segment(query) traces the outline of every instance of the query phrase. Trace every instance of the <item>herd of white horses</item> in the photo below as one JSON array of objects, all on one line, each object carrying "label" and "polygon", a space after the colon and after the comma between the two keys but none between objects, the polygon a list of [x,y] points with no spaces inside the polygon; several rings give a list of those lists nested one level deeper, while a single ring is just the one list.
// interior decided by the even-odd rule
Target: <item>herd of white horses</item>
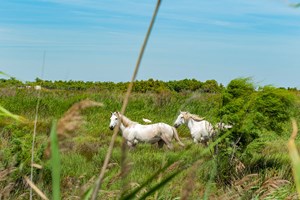
[{"label": "herd of white horses", "polygon": [[181,147],[185,145],[180,141],[176,128],[183,124],[187,125],[189,129],[194,142],[197,143],[201,143],[207,145],[210,139],[211,139],[216,135],[217,131],[232,128],[232,125],[227,125],[223,123],[218,123],[214,126],[209,122],[203,118],[197,115],[186,112],[181,111],[174,123],[174,127],[162,122],[151,124],[141,124],[137,122],[131,120],[127,117],[123,115],[119,112],[115,112],[111,113],[110,122],[109,128],[112,130],[119,124],[121,132],[123,137],[126,141],[129,147],[133,147],[140,142],[144,142],[153,144],[157,143],[159,148],[162,148],[165,143],[169,149],[173,149],[172,141],[173,137]]}]

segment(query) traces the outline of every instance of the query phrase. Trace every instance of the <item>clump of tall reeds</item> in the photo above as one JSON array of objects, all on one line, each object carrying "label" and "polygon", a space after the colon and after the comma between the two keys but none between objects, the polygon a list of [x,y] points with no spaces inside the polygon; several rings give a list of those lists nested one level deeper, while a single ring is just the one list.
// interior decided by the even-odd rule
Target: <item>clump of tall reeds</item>
[{"label": "clump of tall reeds", "polygon": [[51,155],[52,177],[52,187],[53,199],[60,199],[60,175],[61,169],[60,156],[60,152],[61,148],[66,150],[67,145],[65,143],[66,139],[71,137],[71,133],[78,129],[80,125],[84,124],[84,120],[81,114],[82,111],[87,108],[97,106],[103,106],[103,104],[98,102],[93,101],[86,99],[74,104],[58,121],[59,122],[54,121],[52,127],[49,141],[48,146],[45,151],[46,157]]},{"label": "clump of tall reeds", "polygon": [[[92,107],[99,106],[103,106],[103,104],[99,102],[91,101],[93,100],[86,99],[72,105],[65,113],[57,122],[56,128],[57,138],[58,136],[59,146],[60,150],[67,150],[69,146],[65,143],[66,139],[71,137],[71,133],[75,132],[85,121],[81,113],[81,112],[87,108]],[[48,157],[50,156],[50,146],[51,140],[49,140],[48,146],[45,151],[45,155]]]}]

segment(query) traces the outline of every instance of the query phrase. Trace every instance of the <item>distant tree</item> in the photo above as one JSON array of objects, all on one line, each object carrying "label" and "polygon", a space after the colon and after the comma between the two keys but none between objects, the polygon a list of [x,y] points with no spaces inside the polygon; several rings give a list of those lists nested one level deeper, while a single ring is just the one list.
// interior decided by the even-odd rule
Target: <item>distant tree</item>
[{"label": "distant tree", "polygon": [[167,87],[172,91],[180,92],[185,91],[194,91],[199,90],[202,86],[203,83],[195,79],[182,79],[184,80],[174,81],[170,81],[166,83]]},{"label": "distant tree", "polygon": [[202,88],[203,91],[209,93],[215,93],[220,91],[221,90],[216,80],[207,80],[207,81],[203,83]]},{"label": "distant tree", "polygon": [[43,80],[37,77],[35,79],[35,83],[39,85],[43,82]]},{"label": "distant tree", "polygon": [[292,114],[291,110],[294,100],[294,96],[289,92],[285,89],[276,88],[271,86],[264,86],[262,90],[258,92],[254,99],[253,99],[251,104],[253,105],[252,109],[255,116],[253,118],[253,123],[258,127],[268,130],[273,131],[279,134],[282,132],[282,125],[289,120]]},{"label": "distant tree", "polygon": [[15,77],[11,77],[8,79],[0,79],[1,87],[14,86],[18,87],[23,85],[23,81],[22,83],[19,79],[18,81]]},{"label": "distant tree", "polygon": [[255,89],[254,85],[251,79],[252,78],[237,78],[239,79],[235,79],[230,82],[227,87],[227,91],[233,98],[237,98],[243,96],[251,94]]}]

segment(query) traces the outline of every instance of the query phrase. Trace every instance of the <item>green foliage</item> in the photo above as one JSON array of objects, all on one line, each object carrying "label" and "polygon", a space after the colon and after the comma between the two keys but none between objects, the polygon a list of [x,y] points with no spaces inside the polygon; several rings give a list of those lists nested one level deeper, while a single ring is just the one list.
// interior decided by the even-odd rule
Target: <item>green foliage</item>
[{"label": "green foliage", "polygon": [[221,91],[222,87],[218,85],[217,81],[213,80],[206,80],[208,81],[204,82],[201,88],[202,88],[202,91],[210,93],[216,93]]},{"label": "green foliage", "polygon": [[[8,79],[0,79],[0,87],[18,87],[23,85],[23,83],[15,78],[16,77],[11,77]],[[3,75],[8,76],[7,74],[2,73]]]},{"label": "green foliage", "polygon": [[231,96],[231,98],[236,98],[234,99],[241,97],[245,97],[249,95],[254,92],[254,87],[253,83],[252,83],[250,78],[238,78],[240,79],[235,79],[231,81],[228,85],[226,89],[227,89],[228,94],[232,95]]},{"label": "green foliage", "polygon": [[[233,128],[218,134],[218,154],[212,156],[213,149],[194,144],[187,128],[183,126],[178,129],[179,135],[187,147],[183,149],[174,142],[175,149],[171,151],[164,149],[158,149],[155,145],[139,144],[135,149],[128,152],[128,158],[130,166],[126,180],[122,180],[119,174],[120,168],[122,138],[118,136],[109,166],[109,170],[106,172],[101,196],[107,199],[116,199],[120,197],[120,190],[124,182],[128,187],[128,192],[132,191],[139,186],[143,186],[136,195],[142,197],[149,194],[151,199],[155,190],[160,199],[170,199],[179,198],[186,183],[188,171],[195,161],[201,159],[202,162],[194,173],[194,184],[195,190],[191,191],[190,198],[214,198],[213,193],[217,191],[224,192],[221,188],[226,186],[231,188],[234,180],[251,173],[265,174],[273,169],[280,178],[292,181],[287,153],[285,146],[290,130],[288,120],[291,115],[300,120],[300,99],[297,91],[274,88],[269,86],[260,88],[256,90],[250,79],[238,79],[231,82],[227,87],[219,86],[219,90],[205,90],[205,83],[211,88],[218,85],[211,80],[197,85],[197,81],[186,80],[179,83],[174,82],[170,85],[152,80],[143,92],[139,92],[147,83],[139,83],[141,88],[132,94],[126,114],[130,119],[143,123],[142,118],[147,118],[155,122],[165,122],[172,125],[180,110],[186,110],[204,117],[214,124],[220,121],[233,124]],[[112,83],[83,83],[89,85],[88,89],[60,90],[56,89],[42,90],[35,151],[35,163],[41,164],[44,168],[40,170],[34,169],[34,181],[50,198],[52,194],[52,163],[42,155],[47,144],[53,118],[60,118],[69,107],[76,102],[88,98],[98,102],[102,102],[105,106],[101,108],[92,108],[83,112],[83,119],[87,122],[67,139],[69,151],[61,153],[61,198],[71,196],[82,198],[85,193],[88,197],[95,176],[103,163],[112,132],[108,127],[110,112],[120,110],[124,95],[121,83],[117,85],[118,89],[108,90]],[[0,118],[0,168],[14,167],[18,169],[9,175],[13,181],[22,182],[22,177],[30,172],[30,156],[32,136],[32,123],[24,124],[18,124],[7,122],[7,118]],[[32,121],[37,100],[37,92],[33,90],[23,90],[10,87],[1,89],[0,102],[1,106],[15,114],[23,116]],[[164,160],[167,163],[184,163],[166,170],[168,172],[160,178],[156,177],[153,181],[146,183],[156,170],[162,168]],[[10,193],[15,196],[25,193],[27,187],[17,184],[18,191]],[[295,190],[279,189],[276,194],[286,196],[287,191],[291,192]],[[239,163],[245,164],[245,169],[241,171],[235,170]],[[253,195],[255,190],[242,194],[245,198]],[[0,190],[6,186],[9,182],[0,182]],[[181,174],[171,177],[179,168]],[[216,173],[212,175],[211,170],[216,168]],[[64,88],[63,81],[60,87]]]},{"label": "green foliage", "polygon": [[243,120],[243,116],[247,115],[248,109],[246,106],[251,97],[251,96],[254,92],[254,86],[250,79],[248,78],[244,78],[242,79],[235,79],[231,81],[223,92],[223,104],[221,109],[220,110],[220,117],[226,121],[232,123],[240,123],[240,120]]},{"label": "green foliage", "polygon": [[[222,169],[218,175],[218,179],[221,183],[230,184],[233,177],[239,175],[229,170],[235,166],[235,160],[241,160],[248,165],[252,174],[266,168],[282,168],[288,160],[287,152],[281,152],[278,148],[278,154],[262,154],[266,149],[271,147],[274,142],[278,140],[278,136],[285,136],[289,133],[284,128],[294,114],[295,104],[295,96],[287,90],[266,86],[255,91],[250,79],[235,79],[230,82],[223,93],[223,106],[220,110],[219,115],[223,121],[233,124],[230,136],[219,145],[219,168]],[[269,143],[272,138],[273,143]],[[285,144],[280,144],[281,146]]]},{"label": "green foliage", "polygon": [[281,135],[283,124],[287,122],[291,117],[294,99],[293,95],[286,90],[279,89],[272,87],[266,86],[260,91],[255,99],[255,103],[253,103],[253,109],[256,113],[254,121],[255,125],[265,129],[274,131]]}]

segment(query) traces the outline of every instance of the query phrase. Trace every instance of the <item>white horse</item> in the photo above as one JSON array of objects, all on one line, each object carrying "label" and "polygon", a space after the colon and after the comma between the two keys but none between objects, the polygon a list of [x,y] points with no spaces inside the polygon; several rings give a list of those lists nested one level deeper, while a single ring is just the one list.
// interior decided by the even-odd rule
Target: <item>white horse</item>
[{"label": "white horse", "polygon": [[161,148],[165,143],[170,150],[174,147],[171,142],[173,138],[180,144],[178,145],[185,146],[180,140],[176,129],[168,124],[162,123],[158,123],[146,125],[143,125],[133,121],[118,112],[115,112],[111,114],[109,129],[113,130],[116,127],[118,123],[120,123],[120,127],[122,134],[122,136],[126,139],[127,143],[130,147],[134,147],[138,142],[145,142],[153,144],[158,142],[158,146]]},{"label": "white horse", "polygon": [[190,132],[194,142],[197,143],[201,142],[202,143],[206,145],[207,145],[209,139],[210,139],[215,135],[215,131],[213,125],[209,122],[198,116],[199,115],[192,114],[188,112],[180,112],[175,122],[174,121],[174,125],[176,128],[183,124],[186,124],[190,130]]}]

